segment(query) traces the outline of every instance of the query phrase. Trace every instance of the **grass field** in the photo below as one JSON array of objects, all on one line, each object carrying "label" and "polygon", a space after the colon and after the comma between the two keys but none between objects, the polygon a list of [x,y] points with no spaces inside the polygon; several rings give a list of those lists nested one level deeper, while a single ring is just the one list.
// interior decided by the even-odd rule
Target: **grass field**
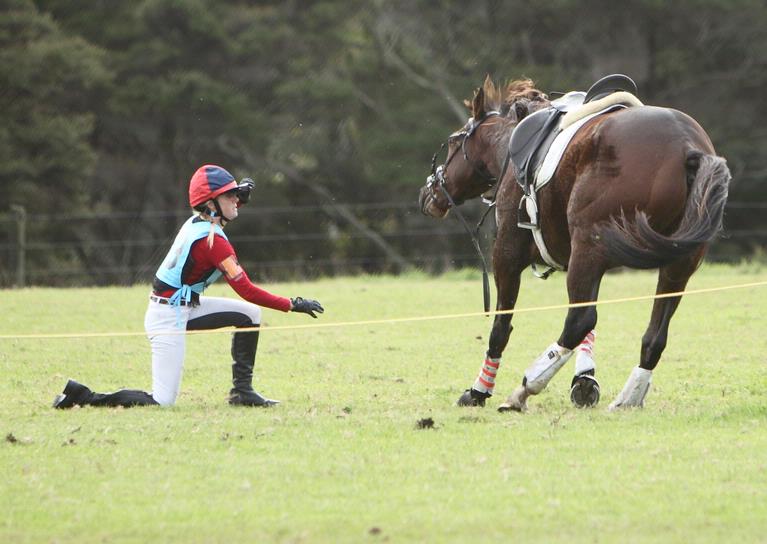
[{"label": "grass field", "polygon": [[[271,410],[236,409],[225,404],[230,380],[229,334],[190,337],[182,392],[175,408],[52,410],[49,404],[70,376],[98,390],[150,387],[149,343],[143,337],[0,340],[0,468],[0,542],[739,542],[767,542],[767,286],[685,297],[671,325],[670,340],[643,410],[608,413],[606,408],[638,361],[639,344],[650,313],[650,301],[600,306],[596,353],[603,394],[599,408],[576,411],[567,400],[572,361],[531,404],[528,414],[500,414],[494,409],[514,387],[533,358],[560,335],[564,310],[519,315],[498,377],[496,393],[485,409],[461,409],[452,404],[478,371],[486,346],[491,319],[484,317],[263,332],[257,364],[257,389],[284,402]],[[322,323],[462,313],[481,310],[481,284],[473,272],[442,276],[362,277],[266,286],[275,293],[319,298],[327,308]],[[0,334],[141,331],[148,286],[131,288],[4,290]],[[767,280],[767,271],[755,265],[734,267],[706,265],[691,279],[690,290]],[[525,276],[518,308],[566,303],[562,274],[544,282]],[[604,278],[602,300],[654,293],[654,273],[621,273]],[[265,311],[265,325],[309,324],[308,316]],[[225,285],[216,285],[209,294],[236,297]],[[421,418],[433,418],[434,429],[416,428]]]}]

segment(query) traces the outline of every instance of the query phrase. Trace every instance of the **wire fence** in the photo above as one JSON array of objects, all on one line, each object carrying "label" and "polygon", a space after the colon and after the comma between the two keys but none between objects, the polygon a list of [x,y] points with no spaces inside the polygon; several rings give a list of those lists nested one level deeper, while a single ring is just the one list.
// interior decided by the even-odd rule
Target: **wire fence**
[{"label": "wire fence", "polygon": [[[357,273],[399,272],[409,267],[435,272],[477,265],[478,259],[464,230],[456,220],[439,221],[422,216],[412,201],[399,202],[334,204],[343,207],[357,219],[353,224],[336,216],[325,205],[279,206],[242,209],[240,218],[227,229],[244,267],[254,279],[288,279]],[[19,285],[88,285],[131,284],[150,281],[182,222],[190,215],[188,211],[149,211],[137,212],[29,214],[16,211],[0,215],[0,287]],[[735,261],[763,251],[767,244],[767,221],[762,219],[767,203],[730,202],[727,209],[728,227],[723,238],[713,245],[707,258],[719,261]],[[480,231],[480,243],[488,254],[494,237],[494,219],[492,213]],[[465,204],[462,208],[465,216],[479,218],[485,211],[484,205],[476,201]]]}]

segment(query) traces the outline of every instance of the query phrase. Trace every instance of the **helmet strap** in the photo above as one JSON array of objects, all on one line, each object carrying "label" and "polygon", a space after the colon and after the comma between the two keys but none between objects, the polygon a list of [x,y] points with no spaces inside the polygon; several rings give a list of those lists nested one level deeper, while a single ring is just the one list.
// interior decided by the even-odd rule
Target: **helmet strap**
[{"label": "helmet strap", "polygon": [[223,227],[225,223],[230,221],[230,219],[225,216],[222,211],[218,201],[217,198],[214,198],[213,201],[216,211],[215,213],[211,213],[211,216],[214,217],[219,216],[220,218],[222,228]]}]

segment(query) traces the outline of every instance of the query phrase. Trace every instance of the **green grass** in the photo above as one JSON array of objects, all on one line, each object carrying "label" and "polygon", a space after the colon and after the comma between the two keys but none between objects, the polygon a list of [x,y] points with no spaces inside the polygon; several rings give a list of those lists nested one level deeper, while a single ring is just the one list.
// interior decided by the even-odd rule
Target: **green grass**
[{"label": "green grass", "polygon": [[[482,360],[491,322],[485,317],[330,328],[263,332],[257,364],[257,388],[284,403],[271,410],[234,409],[226,404],[230,369],[227,334],[190,337],[182,392],[175,408],[51,410],[50,401],[71,376],[98,390],[150,387],[149,343],[143,337],[0,340],[0,468],[0,542],[553,542],[764,542],[767,534],[767,336],[765,332],[766,286],[685,297],[671,325],[670,340],[643,410],[607,413],[606,408],[638,361],[639,344],[650,313],[650,301],[601,306],[596,351],[603,398],[599,408],[580,412],[568,404],[571,361],[523,415],[495,412],[535,356],[559,336],[564,317],[562,309],[519,315],[498,378],[497,393],[485,409],[459,409],[452,403],[471,384]],[[481,309],[481,286],[475,275],[462,272],[437,278],[423,276],[346,278],[268,286],[273,292],[319,298],[327,309],[321,323],[474,312]],[[4,290],[0,334],[141,331],[148,288]],[[706,266],[695,275],[688,288],[695,289],[767,280],[767,272],[757,266]],[[563,275],[544,282],[525,276],[518,308],[566,303]],[[608,299],[654,293],[654,273],[625,273],[606,276],[600,297]],[[266,325],[307,324],[308,316],[265,311]],[[419,431],[417,420],[432,417],[437,428]],[[210,294],[236,296],[224,285],[216,285]]]}]

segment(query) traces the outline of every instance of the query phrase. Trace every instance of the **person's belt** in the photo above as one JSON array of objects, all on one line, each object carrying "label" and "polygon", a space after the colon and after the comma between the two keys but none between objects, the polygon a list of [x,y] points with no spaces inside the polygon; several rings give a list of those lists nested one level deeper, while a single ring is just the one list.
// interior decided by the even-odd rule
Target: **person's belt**
[{"label": "person's belt", "polygon": [[[154,302],[156,302],[160,304],[169,305],[171,304],[170,299],[166,297],[162,297],[154,295],[150,295],[149,299]],[[180,306],[186,306],[187,304],[183,299],[179,301]],[[191,301],[188,305],[193,306],[194,305],[194,301]]]}]

